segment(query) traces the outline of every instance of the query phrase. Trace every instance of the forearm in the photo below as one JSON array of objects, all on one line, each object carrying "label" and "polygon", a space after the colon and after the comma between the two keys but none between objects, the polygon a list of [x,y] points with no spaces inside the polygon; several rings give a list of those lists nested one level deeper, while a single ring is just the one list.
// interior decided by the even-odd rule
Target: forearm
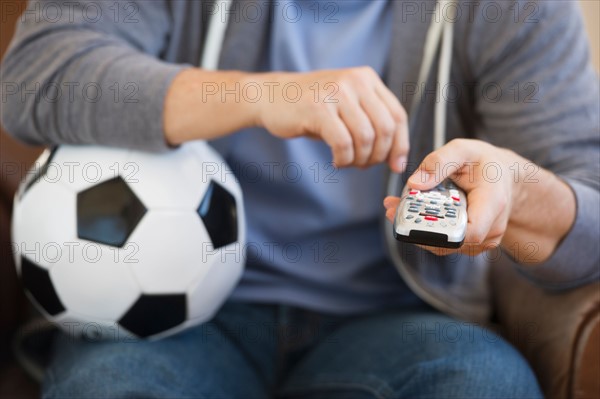
[{"label": "forearm", "polygon": [[515,186],[513,203],[506,231],[502,241],[503,248],[525,266],[541,263],[549,258],[572,227],[576,216],[576,198],[570,187],[562,180],[550,171],[540,168],[533,177],[529,176],[533,164],[522,158],[512,165],[519,165],[520,173],[515,174]]},{"label": "forearm", "polygon": [[207,71],[196,68],[190,68],[181,72],[174,78],[165,98],[164,105],[164,132],[166,141],[172,145],[177,145],[189,140],[202,139],[206,140],[220,137],[244,128],[256,126],[257,114],[256,103],[247,100],[243,94],[242,87],[252,79],[252,74],[236,71]]},{"label": "forearm", "polygon": [[[387,161],[391,168],[397,172],[402,171],[408,151],[408,126],[406,113],[399,101],[370,67],[359,67],[318,71],[302,73],[274,72],[257,73],[205,71],[197,68],[189,68],[179,73],[173,80],[165,97],[163,127],[165,141],[174,146],[189,140],[218,138],[244,128],[258,126],[266,129],[274,136],[285,139],[306,136],[322,140],[332,149],[333,161],[339,167],[372,165]],[[294,89],[294,97],[290,97],[289,87]]]}]

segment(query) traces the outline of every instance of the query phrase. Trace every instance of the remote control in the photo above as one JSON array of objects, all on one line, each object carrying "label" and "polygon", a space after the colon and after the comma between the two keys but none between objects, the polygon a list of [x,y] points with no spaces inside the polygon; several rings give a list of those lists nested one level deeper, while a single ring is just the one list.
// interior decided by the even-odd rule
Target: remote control
[{"label": "remote control", "polygon": [[434,188],[427,191],[421,191],[405,187],[401,196],[401,201],[396,213],[393,229],[394,237],[400,241],[437,247],[458,248],[463,244],[467,225],[467,205],[465,193],[449,180],[446,180]]}]

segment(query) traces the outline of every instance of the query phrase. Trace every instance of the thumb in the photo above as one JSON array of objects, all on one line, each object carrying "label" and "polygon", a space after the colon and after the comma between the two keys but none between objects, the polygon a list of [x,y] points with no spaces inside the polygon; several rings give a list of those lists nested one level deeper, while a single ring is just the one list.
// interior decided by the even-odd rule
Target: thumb
[{"label": "thumb", "polygon": [[419,190],[428,190],[436,186],[440,182],[440,178],[436,175],[435,171],[430,171],[424,168],[424,164],[421,164],[415,173],[408,179],[407,183],[411,189],[412,188]]}]

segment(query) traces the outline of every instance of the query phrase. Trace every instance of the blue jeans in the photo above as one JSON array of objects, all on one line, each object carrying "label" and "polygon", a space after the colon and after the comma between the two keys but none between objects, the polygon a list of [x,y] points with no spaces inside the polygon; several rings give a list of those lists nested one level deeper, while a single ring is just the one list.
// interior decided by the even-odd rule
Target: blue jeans
[{"label": "blue jeans", "polygon": [[45,398],[281,398],[345,398],[542,398],[534,375],[521,355],[497,335],[478,326],[454,320],[429,308],[392,309],[361,316],[345,317],[326,315],[287,306],[231,303],[225,305],[211,322],[158,342],[86,342],[59,335],[54,342],[53,355],[42,390]]}]

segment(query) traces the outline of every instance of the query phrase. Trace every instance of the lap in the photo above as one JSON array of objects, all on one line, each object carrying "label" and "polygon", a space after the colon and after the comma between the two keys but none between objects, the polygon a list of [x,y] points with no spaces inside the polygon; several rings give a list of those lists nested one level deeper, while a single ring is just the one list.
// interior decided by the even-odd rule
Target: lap
[{"label": "lap", "polygon": [[[227,317],[188,330],[175,336],[153,342],[139,340],[134,342],[88,342],[73,339],[62,333],[55,339],[51,364],[48,368],[41,395],[46,398],[62,397],[85,398],[179,397],[202,398],[264,398],[268,396],[264,373],[259,366],[261,351],[255,351],[251,354],[245,353],[246,342],[234,333],[238,328],[235,309],[225,310]],[[250,342],[257,347],[261,342]],[[262,347],[265,352],[269,349]]]},{"label": "lap", "polygon": [[280,392],[282,397],[322,398],[433,398],[530,398],[541,397],[534,375],[521,355],[500,337],[491,332],[476,325],[458,321],[433,311],[393,311],[356,319],[345,324],[311,351],[292,371]]},{"label": "lap", "polygon": [[261,326],[273,326],[279,324],[274,307],[262,307],[254,305],[227,304],[212,322],[157,342],[140,341],[132,343],[88,342],[72,340],[65,335],[59,336],[54,345],[54,355],[42,389],[44,397],[125,397],[266,398],[276,390],[279,397],[292,398],[470,398],[530,398],[541,397],[535,378],[525,361],[516,350],[498,336],[476,325],[457,321],[432,310],[398,310],[382,312],[369,316],[343,319],[324,316],[319,320],[326,325],[335,320],[335,331],[307,345],[281,379],[276,380],[276,358],[288,357],[272,331],[263,331]]}]

